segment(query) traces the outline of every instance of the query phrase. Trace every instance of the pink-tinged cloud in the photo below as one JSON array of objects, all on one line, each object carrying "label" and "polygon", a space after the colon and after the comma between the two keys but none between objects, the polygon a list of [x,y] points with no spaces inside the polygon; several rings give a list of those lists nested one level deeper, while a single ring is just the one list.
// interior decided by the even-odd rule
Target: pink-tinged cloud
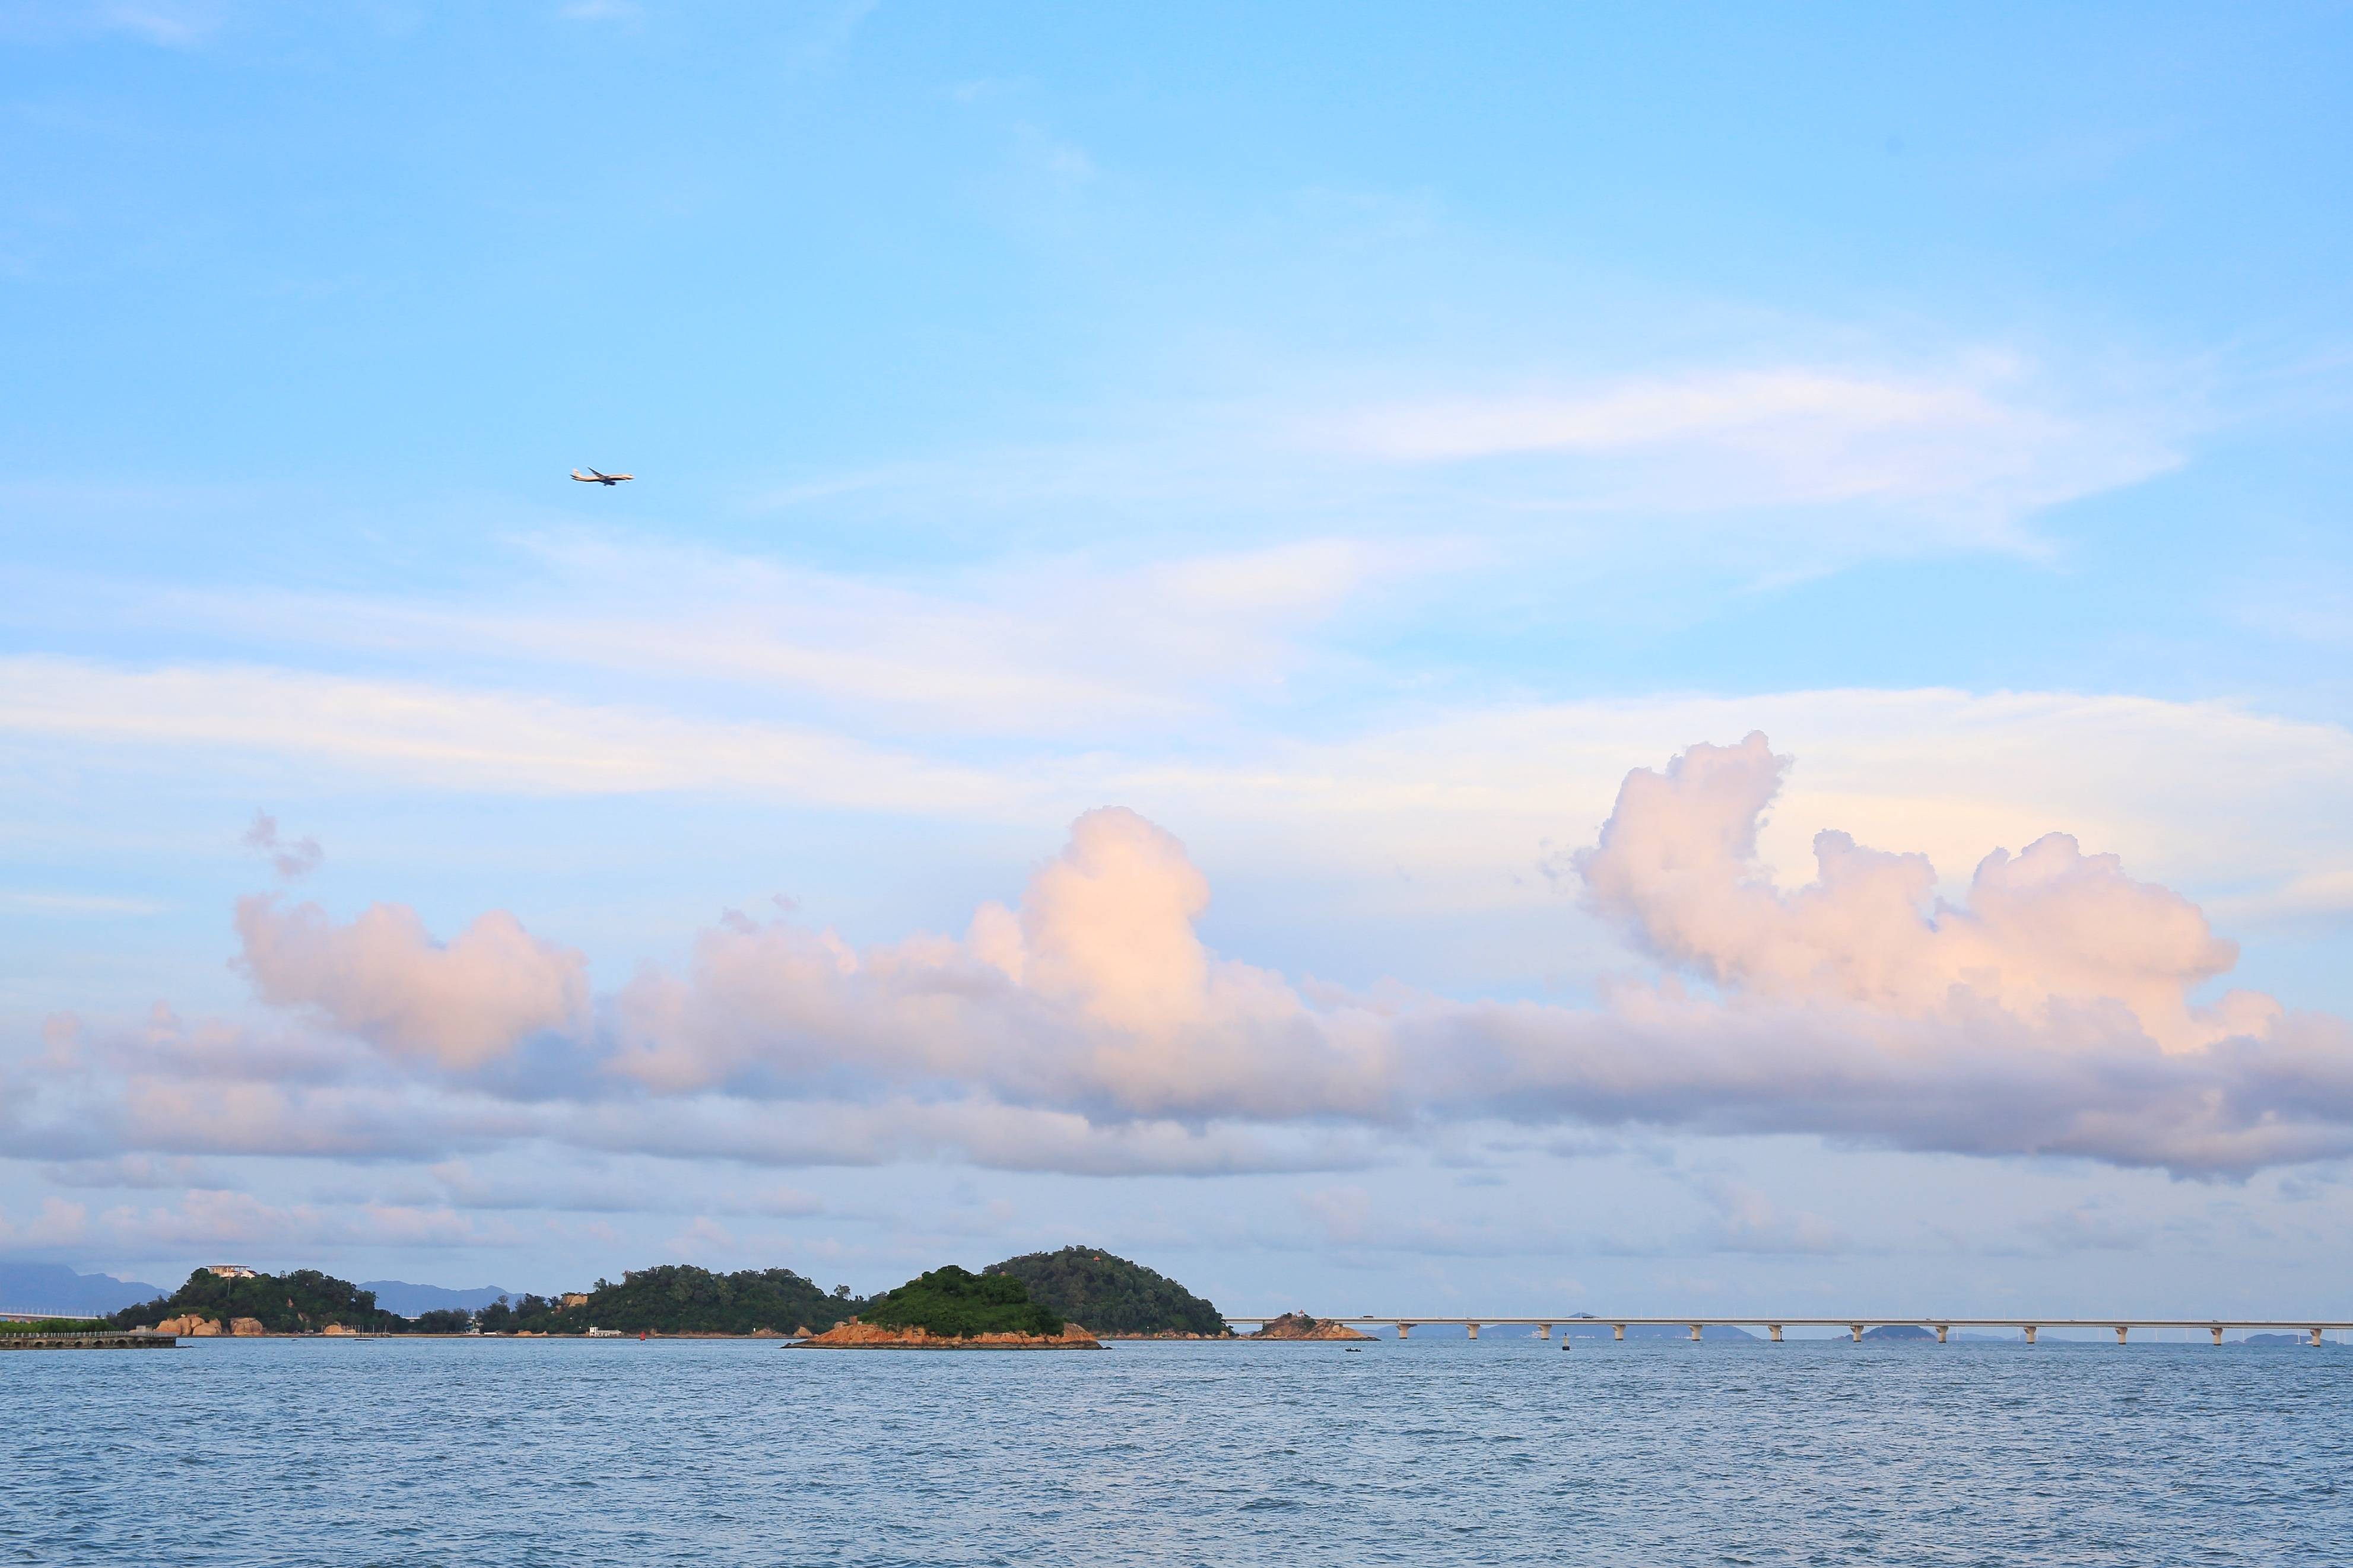
[{"label": "pink-tinged cloud", "polygon": [[[1597,843],[1575,860],[1586,897],[1665,966],[1651,981],[1616,983],[1599,1006],[1458,1000],[1388,984],[1367,994],[1303,983],[1214,953],[1198,934],[1210,889],[1173,835],[1124,809],[1088,812],[1013,906],[984,904],[964,934],[854,948],[830,931],[732,917],[702,935],[683,970],[651,967],[593,1008],[580,959],[494,912],[439,947],[408,910],[379,904],[347,924],[263,897],[239,904],[246,964],[259,991],[366,1044],[311,1047],[155,1018],[142,1030],[71,1030],[70,1065],[0,1104],[10,1147],[82,1160],[129,1151],[391,1153],[492,1149],[522,1142],[786,1165],[951,1157],[993,1166],[1088,1172],[1340,1168],[1442,1125],[1641,1125],[1722,1134],[1792,1133],[1898,1149],[2071,1156],[2213,1176],[2353,1152],[2353,1028],[2242,992],[2206,1007],[2191,999],[2235,957],[2191,903],[2055,834],[1983,860],[1962,904],[1938,901],[1929,863],[1821,834],[1813,882],[1784,891],[1756,861],[1757,831],[1788,767],[1760,735],[1630,773]],[[1747,1215],[1756,1245],[1806,1242]],[[516,1047],[553,1032],[560,1062]]]},{"label": "pink-tinged cloud", "polygon": [[1385,1028],[1362,1007],[1313,1008],[1280,975],[1209,954],[1192,925],[1208,903],[1208,886],[1174,837],[1130,811],[1109,809],[1081,816],[1062,854],[1035,875],[1018,911],[985,904],[962,942],[931,936],[855,952],[830,932],[736,921],[702,934],[687,975],[648,970],[621,991],[614,1005],[615,1069],[661,1093],[711,1090],[783,1096],[848,1083],[983,1093],[1012,1104],[1069,1110],[1112,1118],[1391,1118],[1397,1100],[1388,1089]]},{"label": "pink-tinged cloud", "polygon": [[1598,846],[1576,858],[1592,907],[1626,923],[1652,954],[1744,995],[1845,1003],[1905,1017],[1958,1016],[1989,1003],[2063,1040],[2067,1015],[2123,1009],[2145,1035],[2168,1052],[2194,1050],[2234,1036],[2263,1033],[2280,1009],[2267,998],[2235,991],[2211,1010],[2191,1005],[2190,992],[2234,965],[2236,945],[2214,937],[2198,908],[2173,891],[2127,878],[2115,855],[2084,855],[2071,836],[2048,833],[2015,857],[1997,848],[1978,866],[1966,905],[1955,908],[1934,897],[1936,872],[1926,858],[1867,849],[1836,830],[1815,836],[1816,880],[1793,893],[1780,892],[1755,859],[1758,826],[1791,761],[1773,753],[1761,732],[1733,747],[1696,744],[1660,773],[1642,768],[1629,774]]},{"label": "pink-tinged cloud", "polygon": [[590,996],[583,955],[532,937],[510,913],[488,912],[445,946],[433,941],[414,910],[401,905],[375,904],[348,924],[337,925],[316,903],[283,908],[274,896],[241,898],[236,909],[243,966],[264,1001],[311,1009],[329,1023],[396,1054],[428,1058],[453,1069],[475,1068],[509,1050],[522,1037],[543,1031],[575,1028],[587,1017]]}]

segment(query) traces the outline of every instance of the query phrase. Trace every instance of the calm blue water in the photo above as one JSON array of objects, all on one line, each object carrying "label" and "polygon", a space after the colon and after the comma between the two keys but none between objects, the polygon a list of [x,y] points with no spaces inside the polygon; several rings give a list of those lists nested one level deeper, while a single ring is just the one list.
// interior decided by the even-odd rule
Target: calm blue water
[{"label": "calm blue water", "polygon": [[0,1562],[44,1564],[1935,1563],[2321,1564],[2353,1562],[2353,1507],[2341,1492],[2353,1455],[2353,1357],[2343,1349],[1685,1343],[1556,1346],[1531,1341],[1384,1342],[1348,1355],[1337,1345],[1123,1345],[1097,1353],[825,1353],[743,1342],[216,1341],[170,1352],[0,1354],[0,1427],[14,1453],[0,1495]]}]

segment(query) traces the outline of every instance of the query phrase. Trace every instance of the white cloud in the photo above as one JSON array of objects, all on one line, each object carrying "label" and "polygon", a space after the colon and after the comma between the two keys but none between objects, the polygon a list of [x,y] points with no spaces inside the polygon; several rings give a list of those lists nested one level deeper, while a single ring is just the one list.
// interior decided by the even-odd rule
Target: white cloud
[{"label": "white cloud", "polygon": [[819,731],[766,723],[696,721],[655,712],[533,697],[247,668],[210,667],[131,670],[62,658],[0,659],[0,730],[88,742],[317,758],[374,777],[427,786],[533,795],[589,795],[673,790],[743,792],[865,808],[919,810],[984,808],[1003,799],[1003,784],[976,771],[897,754]]},{"label": "white cloud", "polygon": [[166,0],[144,0],[137,5],[114,0],[90,7],[98,26],[108,31],[125,33],[161,47],[187,48],[201,43],[219,27],[224,7],[217,4],[190,3],[173,4]]},{"label": "white cloud", "polygon": [[1543,842],[1575,844],[1603,818],[1627,755],[1664,755],[1700,736],[1763,728],[1789,739],[1806,762],[1759,836],[1766,863],[1788,872],[1810,864],[1814,832],[1837,826],[1864,843],[1904,844],[1956,872],[1997,842],[2022,846],[2063,826],[2168,882],[2210,891],[2240,920],[2307,916],[2340,908],[2337,885],[2353,872],[2353,822],[2340,807],[2353,768],[2353,733],[2340,724],[2276,718],[2232,703],[2065,692],[1837,689],[1439,708],[1314,741],[1218,731],[1181,753],[1144,740],[1127,749],[993,751],[984,763],[871,744],[822,729],[444,686],[218,666],[132,669],[66,658],[0,658],[0,733],[81,748],[128,748],[176,769],[184,753],[290,760],[408,787],[523,795],[703,795],[988,822],[1045,820],[1111,798],[1213,837],[1227,853],[1364,900],[1397,896],[1371,884],[1398,867],[1414,875],[1413,900],[1495,908],[1525,905],[1535,891],[1513,889]]},{"label": "white cloud", "polygon": [[[420,604],[365,596],[119,587],[20,577],[25,616],[59,593],[147,628],[301,648],[306,665],[338,651],[408,668],[452,659],[501,671],[528,689],[496,697],[501,724],[519,724],[517,742],[591,705],[554,695],[573,685],[609,691],[617,674],[640,700],[722,707],[750,698],[763,715],[808,721],[791,743],[817,756],[833,735],[905,735],[936,748],[944,737],[987,735],[1055,739],[1155,733],[1281,692],[1287,679],[1323,661],[1301,639],[1369,589],[1437,569],[1461,551],[1315,538],[1119,569],[1071,559],[908,586],[715,553],[573,541],[535,542],[523,589],[493,604]],[[353,696],[387,731],[373,751],[387,754],[450,700],[492,701],[492,695],[436,689],[421,679],[362,681]],[[216,665],[142,672],[150,682],[243,682],[266,712],[302,706],[314,672]],[[25,659],[0,666],[0,686],[26,693],[13,721],[54,729],[73,721],[42,698],[47,688],[111,673],[72,661]],[[124,721],[102,692],[87,723],[100,732]],[[452,736],[437,750],[460,757],[480,753],[480,743]]]},{"label": "white cloud", "polygon": [[1309,424],[1307,438],[1345,452],[1401,464],[1459,463],[1510,458],[1573,459],[1552,481],[1556,500],[1667,510],[1898,502],[1971,521],[1959,536],[1980,543],[2023,542],[2013,526],[2029,512],[2077,496],[2138,481],[2179,464],[2179,456],[2139,420],[2073,416],[2037,403],[2017,362],[1989,354],[1944,375],[1926,376],[1799,363],[1757,370],[1710,370],[1678,378],[1622,381],[1568,394],[1540,392],[1375,405]]},{"label": "white cloud", "polygon": [[2268,998],[2237,992],[2210,1009],[2190,995],[2232,959],[2191,905],[2059,838],[1984,861],[1968,906],[1936,905],[1927,866],[1828,838],[1824,879],[1787,895],[1764,883],[1748,848],[1782,769],[1759,739],[1739,748],[1700,748],[1664,774],[1637,769],[1580,874],[1601,908],[1636,922],[1669,961],[1704,969],[1722,995],[1687,995],[1675,982],[1619,987],[1601,1009],[1451,1001],[1400,990],[1376,998],[1296,988],[1279,975],[1208,953],[1192,931],[1208,889],[1172,839],[1131,813],[1083,816],[1062,856],[1038,873],[1018,912],[985,907],[962,942],[931,937],[863,952],[783,923],[709,932],[687,975],[648,972],[618,998],[616,1068],[655,1089],[789,1098],[825,1083],[944,1089],[1106,1121],[1168,1117],[1263,1122],[1329,1120],[1394,1129],[1476,1116],[1818,1133],[1906,1148],[2073,1154],[2189,1171],[2235,1171],[2353,1150],[2353,1058],[2341,1020],[2284,1014]]},{"label": "white cloud", "polygon": [[[258,896],[238,908],[256,990],[381,1047],[292,1047],[160,1014],[135,1035],[59,1034],[48,1069],[0,1087],[15,1152],[63,1160],[132,1152],[434,1156],[540,1140],[575,1147],[769,1164],[866,1163],[944,1155],[1004,1170],[1211,1172],[1342,1167],[1452,1125],[1642,1125],[1718,1133],[1808,1133],[1860,1144],[1981,1154],[2060,1154],[2209,1175],[2353,1152],[2353,1029],[2248,992],[2194,1000],[2233,955],[2188,901],[2059,837],[1985,857],[1963,901],[1937,900],[1928,863],[1821,836],[1816,881],[1786,890],[1767,880],[1753,851],[1786,763],[1758,736],[1628,773],[1595,846],[1569,864],[1597,910],[1631,927],[1670,972],[1609,985],[1599,1006],[1457,1001],[1392,983],[1361,993],[1304,983],[1211,952],[1198,931],[1211,889],[1176,837],[1130,810],[1087,812],[1014,907],[983,904],[965,934],[854,947],[829,931],[733,917],[702,934],[683,969],[649,966],[603,1004],[592,1035],[582,962],[493,910],[444,948],[404,909],[379,905],[349,922]],[[517,1048],[554,1030],[562,1058],[528,1071]]]},{"label": "white cloud", "polygon": [[39,891],[29,889],[0,889],[0,909],[20,909],[54,916],[152,915],[163,912],[168,906],[153,899],[57,891]]}]

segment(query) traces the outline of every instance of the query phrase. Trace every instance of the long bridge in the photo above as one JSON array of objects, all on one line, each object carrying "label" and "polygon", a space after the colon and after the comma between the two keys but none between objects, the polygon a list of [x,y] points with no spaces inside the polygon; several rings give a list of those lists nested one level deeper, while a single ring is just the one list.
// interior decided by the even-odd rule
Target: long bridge
[{"label": "long bridge", "polygon": [[[2132,1329],[2206,1331],[2219,1347],[2227,1330],[2303,1333],[2314,1348],[2322,1345],[2324,1331],[2353,1331],[2353,1321],[2313,1319],[2268,1320],[2006,1317],[1995,1318],[1784,1317],[1747,1316],[1608,1317],[1583,1313],[1548,1317],[1364,1316],[1318,1319],[1356,1328],[1393,1327],[1403,1341],[1418,1327],[1461,1327],[1476,1341],[1482,1327],[1535,1327],[1539,1339],[1550,1340],[1554,1329],[1611,1327],[1616,1341],[1624,1341],[1628,1326],[1688,1327],[1692,1341],[1699,1341],[1705,1327],[1767,1328],[1771,1342],[1781,1342],[1785,1327],[1847,1329],[1858,1343],[1873,1327],[1897,1326],[1932,1329],[1942,1344],[1954,1328],[2022,1330],[2026,1344],[2034,1344],[2040,1329],[2114,1331],[2116,1344],[2124,1346]],[[1276,1318],[1224,1315],[1229,1325],[1265,1325]]]}]

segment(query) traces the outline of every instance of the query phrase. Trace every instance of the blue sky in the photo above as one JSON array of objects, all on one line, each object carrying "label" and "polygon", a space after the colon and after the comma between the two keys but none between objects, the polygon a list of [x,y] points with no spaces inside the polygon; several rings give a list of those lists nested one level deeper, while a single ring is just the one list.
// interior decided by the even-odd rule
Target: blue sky
[{"label": "blue sky", "polygon": [[[1077,1237],[1156,1258],[1240,1310],[1471,1295],[1505,1310],[1679,1304],[1817,1287],[1889,1299],[2179,1308],[2216,1277],[2284,1311],[2342,1301],[2345,1174],[2353,761],[2353,240],[2343,168],[2353,23],[2342,7],[1282,8],[17,4],[0,13],[0,1249],[154,1277],[223,1255],[444,1282],[555,1287],[658,1259],[790,1265],[860,1287]],[[1831,937],[1803,899],[1818,829],[1927,858],[1961,930],[1979,858],[2063,831],[2239,944],[2227,974],[2190,952],[2173,903],[2056,906],[2011,947],[1880,949],[1885,909]],[[1680,883],[1599,889],[1583,862],[1631,773],[1757,729],[1788,763],[1747,867],[1725,866],[1708,910],[1766,878],[1784,902],[1701,931]],[[1119,963],[1047,910],[1072,822],[1097,806],[1140,813],[1203,879],[1207,991],[1149,1019],[1106,1000]],[[2261,1148],[2038,1075],[2089,1049],[2066,1020],[2113,1005],[2135,1021],[2096,1048],[2209,1072],[2242,1047],[2295,1058],[2305,1142]],[[1838,1090],[1789,1109],[1712,1050],[1736,1025],[1819,1071],[1831,1037],[2009,1089],[1970,1130]],[[961,1056],[899,1066],[905,997],[866,990],[908,967],[1010,990]],[[1662,1034],[1698,1053],[1633,1111],[1595,1089],[1595,1044],[1641,1033],[1629,985],[1723,1010]],[[1122,826],[1109,857],[1130,912],[1191,907],[1158,839]],[[750,973],[797,975],[829,931],[848,989],[793,994],[698,968],[744,924]],[[1507,1007],[1548,1042],[1508,1094],[1481,1076]],[[1303,1030],[1384,1094],[1297,1098]],[[1000,964],[976,909],[1021,909],[1030,969]],[[2095,983],[2038,950],[2130,930]],[[2213,1027],[2160,1025],[2137,976],[2160,973]],[[2284,1024],[2224,1007],[2232,984],[2277,999]],[[1147,1060],[1219,1089],[1178,1104]],[[611,491],[565,479],[586,464],[639,476]],[[2062,1105],[2074,1132],[2017,1131]]]}]

